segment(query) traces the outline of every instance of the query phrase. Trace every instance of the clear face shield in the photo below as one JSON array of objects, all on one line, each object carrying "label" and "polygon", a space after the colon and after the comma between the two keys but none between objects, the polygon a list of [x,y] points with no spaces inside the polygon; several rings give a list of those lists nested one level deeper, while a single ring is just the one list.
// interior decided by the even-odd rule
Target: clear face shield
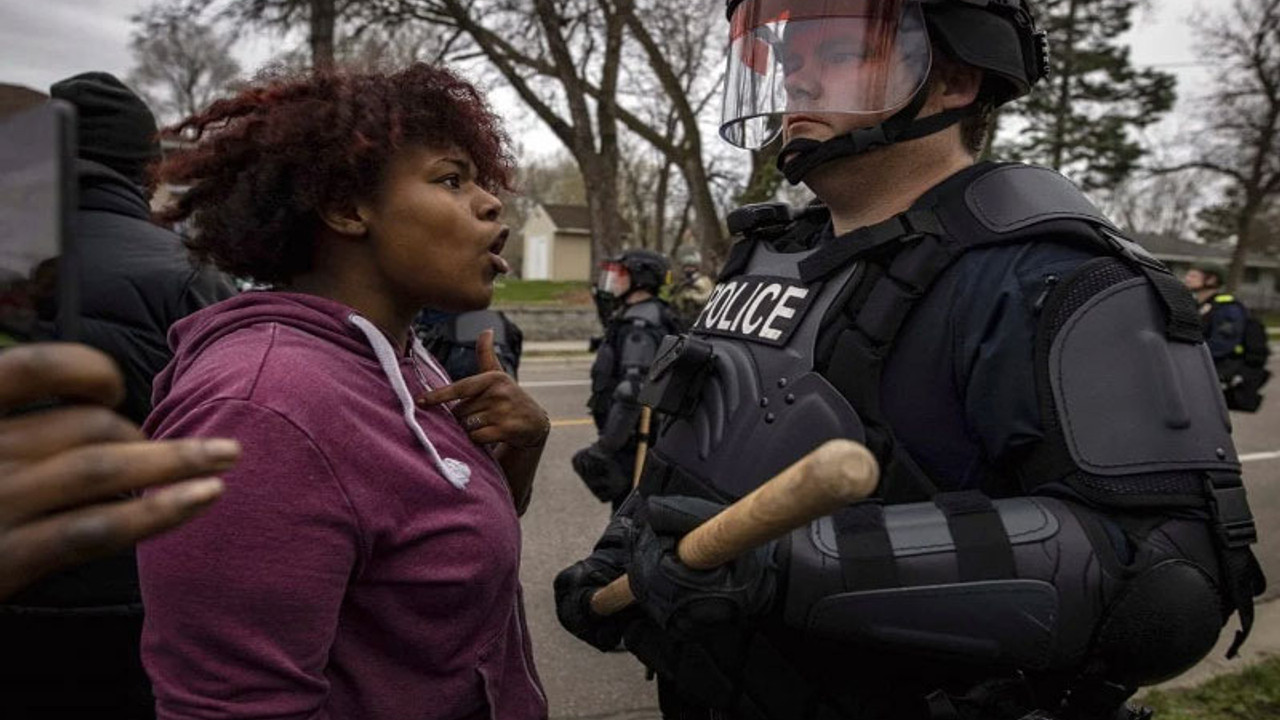
[{"label": "clear face shield", "polygon": [[615,298],[621,298],[630,288],[630,274],[622,263],[614,261],[606,261],[601,263],[596,285],[597,292]]},{"label": "clear face shield", "polygon": [[733,11],[725,92],[720,133],[726,141],[741,148],[759,149],[780,135],[786,114],[846,113],[860,115],[890,114],[907,105],[927,80],[932,58],[921,4],[913,0],[745,0]]}]

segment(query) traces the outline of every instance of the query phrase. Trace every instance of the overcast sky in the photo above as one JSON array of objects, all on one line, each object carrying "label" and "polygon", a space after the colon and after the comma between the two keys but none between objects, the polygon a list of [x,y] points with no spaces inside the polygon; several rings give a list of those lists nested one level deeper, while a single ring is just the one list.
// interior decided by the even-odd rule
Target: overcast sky
[{"label": "overcast sky", "polygon": [[[133,63],[128,49],[131,15],[148,5],[152,0],[5,0],[0,6],[0,82],[19,83],[45,92],[57,80],[86,70],[105,70],[124,77]],[[1179,115],[1183,115],[1208,76],[1205,68],[1195,65],[1194,36],[1186,20],[1200,7],[1222,6],[1209,0],[1151,0],[1152,9],[1140,12],[1132,34],[1133,58],[1140,65],[1155,65],[1179,75]],[[280,38],[247,38],[236,47],[245,69],[254,68],[282,45]],[[492,98],[500,113],[504,104],[517,102],[499,95]],[[1166,125],[1181,125],[1177,118]]]}]

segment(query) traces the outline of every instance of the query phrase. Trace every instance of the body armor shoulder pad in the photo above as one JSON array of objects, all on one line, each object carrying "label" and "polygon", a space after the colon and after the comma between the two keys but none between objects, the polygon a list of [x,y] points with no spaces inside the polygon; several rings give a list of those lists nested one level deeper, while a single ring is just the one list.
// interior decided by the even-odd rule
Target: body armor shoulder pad
[{"label": "body armor shoulder pad", "polygon": [[622,317],[625,324],[634,324],[662,328],[664,317],[662,301],[654,300],[648,300],[625,307]]},{"label": "body armor shoulder pad", "polygon": [[460,314],[453,319],[451,330],[453,334],[452,340],[458,342],[475,343],[484,330],[491,328],[494,332],[494,344],[506,344],[511,341],[507,336],[507,325],[504,317],[499,311],[487,310],[478,310]]},{"label": "body armor shoulder pad", "polygon": [[1120,232],[1070,180],[1052,169],[1022,164],[1013,164],[1000,167],[985,174],[968,185],[964,193],[964,202],[969,211],[988,231],[1001,235],[1006,235],[1031,226],[1058,219],[1080,220],[1109,229],[1116,233]]}]

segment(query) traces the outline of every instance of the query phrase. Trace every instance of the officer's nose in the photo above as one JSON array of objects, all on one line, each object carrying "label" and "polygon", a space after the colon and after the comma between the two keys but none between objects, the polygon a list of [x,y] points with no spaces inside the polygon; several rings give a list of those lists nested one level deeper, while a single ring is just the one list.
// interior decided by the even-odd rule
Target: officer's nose
[{"label": "officer's nose", "polygon": [[814,70],[802,67],[787,74],[784,83],[789,109],[801,109],[812,107],[820,97],[822,92],[822,87],[820,78]]}]

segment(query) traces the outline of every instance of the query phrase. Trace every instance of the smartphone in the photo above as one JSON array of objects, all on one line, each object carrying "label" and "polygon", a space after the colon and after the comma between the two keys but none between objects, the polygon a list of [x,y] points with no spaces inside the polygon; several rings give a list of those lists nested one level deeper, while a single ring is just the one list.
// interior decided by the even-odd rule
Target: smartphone
[{"label": "smartphone", "polygon": [[51,100],[41,105],[0,119],[0,349],[22,343],[55,340],[73,341],[79,337],[79,299],[77,289],[75,243],[70,229],[77,202],[74,170],[75,144],[75,108],[61,100]]}]

